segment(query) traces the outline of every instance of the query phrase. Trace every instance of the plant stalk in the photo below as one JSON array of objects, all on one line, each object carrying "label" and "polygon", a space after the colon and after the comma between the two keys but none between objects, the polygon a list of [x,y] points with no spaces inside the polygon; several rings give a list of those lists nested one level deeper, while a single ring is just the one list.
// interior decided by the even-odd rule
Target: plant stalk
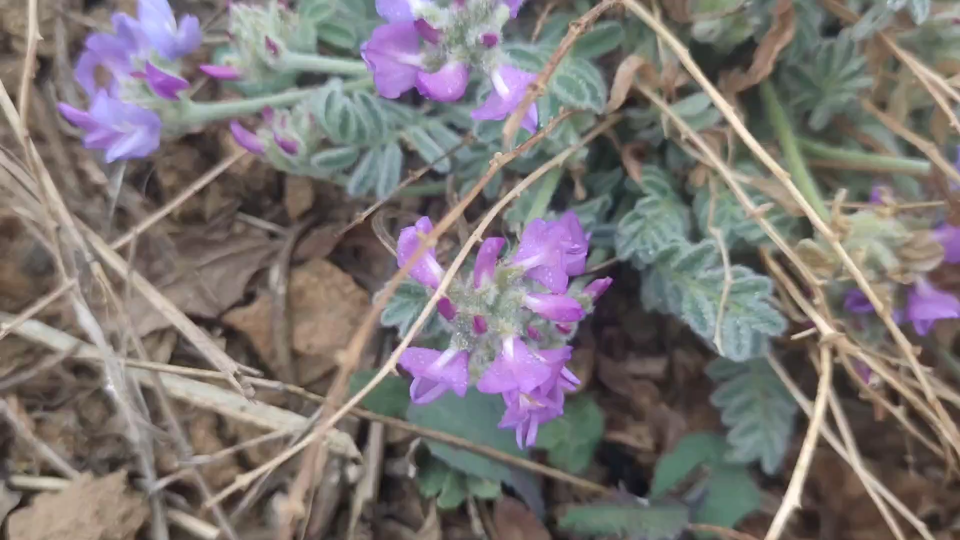
[{"label": "plant stalk", "polygon": [[310,72],[337,75],[362,76],[368,73],[368,68],[363,60],[348,59],[296,52],[285,52],[280,60],[281,67],[286,71]]},{"label": "plant stalk", "polygon": [[880,155],[862,151],[840,148],[798,136],[797,141],[801,149],[808,157],[829,160],[844,164],[848,164],[855,168],[873,171],[883,171],[913,175],[928,175],[932,169],[929,161],[921,159]]},{"label": "plant stalk", "polygon": [[765,112],[778,138],[783,155],[794,184],[814,210],[824,219],[829,221],[830,213],[824,201],[817,184],[810,174],[801,152],[789,118],[778,98],[775,90],[769,80],[765,80],[759,84],[759,91]]}]

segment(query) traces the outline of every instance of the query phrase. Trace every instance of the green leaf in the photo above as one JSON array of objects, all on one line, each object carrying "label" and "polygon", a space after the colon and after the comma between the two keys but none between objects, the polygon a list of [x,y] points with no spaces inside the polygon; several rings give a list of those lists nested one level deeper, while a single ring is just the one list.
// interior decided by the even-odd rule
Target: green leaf
[{"label": "green leaf", "polygon": [[320,151],[310,157],[310,164],[313,170],[311,172],[318,176],[330,175],[344,170],[355,164],[359,156],[359,151],[356,147],[348,146],[349,147],[334,148]]},{"label": "green leaf", "polygon": [[[400,336],[405,336],[426,305],[432,293],[428,292],[421,284],[408,278],[400,284],[395,293],[389,300],[381,315],[381,325],[396,327]],[[420,337],[429,337],[435,335],[442,328],[442,324],[435,309],[420,332]]]},{"label": "green leaf", "polygon": [[567,402],[562,416],[544,425],[540,426],[536,446],[548,451],[548,461],[553,465],[574,474],[582,473],[591,463],[596,447],[602,439],[604,431],[604,416],[602,411],[590,396],[579,395]]},{"label": "green leaf", "polygon": [[729,429],[727,440],[732,449],[727,456],[729,460],[740,463],[748,463],[759,460],[764,473],[774,475],[779,469],[793,433],[794,419],[798,408],[795,401],[764,357],[742,362],[733,362],[720,356],[707,366],[706,373],[717,386],[710,398],[711,402],[721,413],[721,420]]},{"label": "green leaf", "polygon": [[696,131],[701,131],[716,126],[722,118],[722,114],[716,109],[711,98],[704,92],[699,92],[690,95],[671,105],[671,110],[685,120]]},{"label": "green leaf", "polygon": [[[424,405],[411,404],[407,412],[407,420],[419,426],[448,433],[517,457],[527,457],[528,452],[518,449],[513,431],[499,429],[497,425],[506,410],[501,396],[480,393],[474,388],[470,388],[463,399],[449,391],[436,400]],[[432,440],[426,440],[426,444],[433,455],[457,470],[486,479],[506,483],[514,487],[536,514],[542,515],[544,506],[536,480],[530,473],[516,469],[467,450],[460,449]]]},{"label": "green leaf", "polygon": [[568,508],[557,524],[560,529],[589,537],[618,535],[628,537],[634,540],[673,540],[679,537],[690,522],[690,509],[685,505],[677,502],[653,501],[646,505],[640,504],[622,504],[606,503],[575,506]]},{"label": "green leaf", "polygon": [[[413,125],[406,128],[403,132],[403,137],[410,145],[421,157],[427,163],[432,163],[446,154],[447,150],[436,141],[425,128],[417,125]],[[434,170],[442,174],[449,172],[451,165],[448,157],[434,163]]]},{"label": "green leaf", "polygon": [[607,100],[607,86],[603,75],[590,61],[580,58],[568,57],[563,60],[549,83],[549,91],[565,105],[578,109],[592,110],[598,113],[603,113]]},{"label": "green leaf", "polygon": [[427,458],[422,466],[418,467],[417,473],[417,477],[420,493],[425,497],[432,498],[438,496],[445,485],[447,477],[451,474],[458,474],[440,460],[432,458]]},{"label": "green leaf", "polygon": [[[709,227],[711,223],[711,198],[712,200],[712,226],[721,231],[727,248],[733,250],[743,247],[773,246],[772,242],[755,220],[748,218],[736,197],[725,185],[718,182],[714,185],[712,194],[709,184],[699,188],[694,196],[693,209],[696,216],[699,230],[704,237],[711,237]],[[775,203],[763,216],[784,238],[793,238],[801,223],[798,217],[790,215],[779,205]],[[743,187],[753,203],[758,206],[774,202],[761,192],[748,186]]]},{"label": "green leaf", "polygon": [[352,49],[358,45],[359,39],[357,29],[350,24],[344,24],[343,20],[337,21],[326,21],[317,25],[317,31],[318,39],[335,47],[343,49]]},{"label": "green leaf", "polygon": [[583,58],[590,59],[598,57],[608,53],[616,49],[623,42],[625,35],[624,29],[619,21],[611,20],[607,20],[595,24],[592,30],[578,38],[571,53],[572,54]]},{"label": "green leaf", "polygon": [[645,273],[641,290],[641,298],[646,308],[676,315],[686,323],[711,347],[715,347],[714,339],[721,303],[723,311],[719,336],[723,355],[735,361],[743,361],[761,356],[769,349],[769,338],[781,335],[786,328],[786,320],[770,303],[773,283],[765,276],[760,275],[749,268],[735,265],[730,268],[731,283],[725,302],[723,296],[725,273],[716,244],[711,240],[704,240],[696,244],[675,243],[665,248]]},{"label": "green leaf", "polygon": [[703,485],[704,493],[703,498],[695,507],[692,522],[731,528],[742,518],[760,507],[760,491],[753,481],[746,467],[742,465],[728,463],[725,458],[729,451],[729,447],[722,437],[709,433],[693,433],[682,438],[671,452],[663,455],[657,462],[651,487],[651,496],[662,496],[683,480],[697,467],[702,464],[708,468],[709,475]]},{"label": "green leaf", "polygon": [[789,92],[782,94],[790,96],[790,103],[797,113],[809,113],[808,125],[815,130],[823,130],[835,115],[857,109],[860,95],[873,87],[873,79],[867,69],[867,59],[858,47],[858,43],[851,38],[848,32],[841,32],[837,38],[820,42],[813,58],[798,64],[784,72],[784,85],[789,87]]},{"label": "green leaf", "polygon": [[[360,402],[361,406],[372,412],[386,416],[403,419],[410,404],[409,391],[409,385],[407,381],[399,376],[389,375],[382,381]],[[353,396],[372,380],[378,370],[365,370],[354,373],[351,377],[349,385],[349,395]]]},{"label": "green leaf", "polygon": [[359,163],[354,169],[349,179],[347,186],[347,193],[352,196],[359,196],[367,193],[376,188],[379,172],[382,166],[381,161],[383,156],[383,152],[382,148],[372,148],[362,157]]},{"label": "green leaf", "polygon": [[397,187],[401,180],[403,157],[402,150],[397,142],[393,141],[384,146],[377,179],[376,192],[378,199],[384,199],[390,195]]},{"label": "green leaf", "polygon": [[466,476],[455,471],[450,471],[446,478],[440,493],[437,499],[437,504],[438,508],[446,510],[454,509],[460,506],[464,501],[468,494]]},{"label": "green leaf", "polygon": [[471,475],[466,477],[467,483],[467,487],[470,494],[480,499],[491,500],[500,498],[502,494],[501,482],[493,481],[476,476]]},{"label": "green leaf", "polygon": [[621,260],[633,260],[639,269],[654,262],[664,250],[675,243],[685,241],[690,231],[691,221],[689,210],[682,202],[673,197],[665,198],[649,195],[638,200],[633,209],[624,216],[617,226],[615,241],[617,255]]}]

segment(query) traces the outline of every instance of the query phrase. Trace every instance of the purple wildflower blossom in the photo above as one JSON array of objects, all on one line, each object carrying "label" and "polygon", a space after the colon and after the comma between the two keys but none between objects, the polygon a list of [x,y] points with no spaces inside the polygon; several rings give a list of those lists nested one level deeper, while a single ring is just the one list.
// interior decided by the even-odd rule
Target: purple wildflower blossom
[{"label": "purple wildflower blossom", "polygon": [[361,45],[361,55],[370,71],[374,73],[374,81],[378,91],[384,98],[395,99],[415,86],[422,67],[419,35],[412,20],[411,22],[396,22],[380,26],[373,31],[370,40]]},{"label": "purple wildflower blossom", "polygon": [[560,386],[563,390],[574,391],[581,382],[569,369],[565,367],[567,361],[571,360],[572,352],[572,347],[566,346],[558,349],[553,349],[539,350],[537,353],[541,360],[551,368],[551,377],[540,387]]},{"label": "purple wildflower blossom", "polygon": [[83,140],[85,148],[105,151],[105,161],[109,163],[121,159],[141,158],[147,156],[159,147],[162,122],[156,113],[132,104],[126,103],[109,95],[106,91],[101,89],[94,95],[89,111],[82,111],[64,103],[58,105],[59,111],[70,123],[86,132]]},{"label": "purple wildflower blossom", "polygon": [[413,22],[419,35],[427,42],[435,45],[439,43],[443,34],[437,29],[431,25],[424,19],[418,19]]},{"label": "purple wildflower blossom", "polygon": [[238,144],[250,152],[257,155],[262,155],[265,150],[265,145],[259,138],[256,133],[250,131],[243,127],[239,122],[234,120],[230,124],[231,133]]},{"label": "purple wildflower blossom", "polygon": [[862,291],[858,287],[847,291],[844,301],[844,308],[847,312],[861,314],[873,313],[875,311],[873,306]]},{"label": "purple wildflower blossom", "polygon": [[[414,254],[420,245],[422,235],[428,235],[433,229],[432,223],[428,217],[421,217],[414,225],[403,229],[400,234],[397,248],[398,266],[403,267]],[[415,264],[410,273],[412,277],[423,285],[436,289],[444,273],[443,269],[436,260],[436,248],[430,248]]]},{"label": "purple wildflower blossom", "polygon": [[480,41],[487,49],[492,48],[498,45],[500,39],[498,35],[493,33],[485,33],[480,36]]},{"label": "purple wildflower blossom", "polygon": [[960,227],[956,227],[948,224],[944,224],[934,229],[933,234],[935,239],[940,242],[944,249],[944,261],[954,264],[960,262]]},{"label": "purple wildflower blossom", "polygon": [[535,341],[539,341],[542,339],[542,335],[540,331],[535,327],[529,324],[526,330],[527,336],[531,339]]},{"label": "purple wildflower blossom", "polygon": [[479,391],[485,393],[501,393],[513,390],[529,393],[550,379],[552,372],[551,368],[529,350],[526,344],[518,337],[514,336],[503,339],[503,348],[492,364],[488,368],[476,385]]},{"label": "purple wildflower blossom", "polygon": [[506,241],[503,237],[492,237],[485,240],[479,249],[473,272],[474,284],[474,288],[479,288],[487,281],[492,279],[494,275],[499,254]]},{"label": "purple wildflower blossom", "polygon": [[504,0],[504,4],[510,8],[510,13],[512,18],[517,18],[519,10],[522,5],[524,0]]},{"label": "purple wildflower blossom", "polygon": [[415,403],[422,404],[435,400],[448,390],[453,390],[455,394],[461,397],[465,396],[470,377],[468,368],[469,356],[467,352],[450,349],[445,351],[410,347],[402,354],[399,363],[415,377],[410,387],[411,400]]},{"label": "purple wildflower blossom", "polygon": [[236,67],[225,65],[204,64],[199,66],[200,71],[211,77],[221,80],[239,80],[242,76],[241,72]]},{"label": "purple wildflower blossom", "polygon": [[594,302],[609,288],[613,281],[612,278],[607,277],[594,280],[585,287],[582,292],[585,294]]},{"label": "purple wildflower blossom", "polygon": [[202,33],[198,18],[191,15],[184,15],[177,23],[173,12],[167,0],[139,0],[137,11],[138,19],[143,32],[153,47],[157,50],[160,55],[169,60],[174,60],[189,54],[201,45]]},{"label": "purple wildflower blossom", "polygon": [[465,93],[470,74],[469,66],[462,62],[450,62],[431,74],[421,70],[416,77],[416,86],[421,95],[432,100],[442,102],[453,102],[459,100]]},{"label": "purple wildflower blossom", "polygon": [[298,143],[296,140],[285,138],[274,132],[273,135],[274,141],[283,152],[289,155],[296,155],[298,151]]},{"label": "purple wildflower blossom", "polygon": [[[490,76],[493,87],[485,102],[479,107],[471,112],[471,117],[476,120],[503,120],[515,110],[524,96],[528,86],[536,80],[537,75],[506,65],[498,68]],[[538,123],[538,114],[536,105],[532,103],[520,125],[532,134],[537,131]]]},{"label": "purple wildflower blossom", "polygon": [[556,222],[546,222],[541,219],[533,220],[524,231],[518,250],[513,260],[513,264],[526,269],[526,275],[548,288],[552,293],[565,293],[570,277],[584,273],[589,236],[585,235],[574,212],[567,212]]},{"label": "purple wildflower blossom", "polygon": [[953,295],[936,289],[927,280],[920,278],[908,295],[906,313],[907,319],[913,322],[915,329],[919,335],[926,335],[933,327],[937,320],[946,319],[960,318],[960,301]]},{"label": "purple wildflower blossom", "polygon": [[376,0],[376,9],[378,14],[384,19],[391,23],[400,22],[411,22],[415,20],[414,12],[418,6],[433,3],[428,0]]},{"label": "purple wildflower blossom", "polygon": [[503,396],[507,409],[498,426],[502,429],[515,429],[518,446],[522,449],[528,446],[534,445],[537,437],[539,425],[550,421],[562,415],[563,395],[562,390],[558,387],[553,387],[549,393],[537,392],[527,394],[516,391],[505,392]]},{"label": "purple wildflower blossom", "polygon": [[525,296],[523,301],[525,306],[539,315],[549,320],[557,322],[576,322],[580,320],[585,316],[586,312],[578,301],[568,296],[536,293],[530,293]]},{"label": "purple wildflower blossom", "polygon": [[151,62],[146,62],[143,77],[156,95],[161,98],[173,101],[179,100],[177,93],[186,89],[190,86],[187,80],[180,77],[169,73],[154,66]]}]

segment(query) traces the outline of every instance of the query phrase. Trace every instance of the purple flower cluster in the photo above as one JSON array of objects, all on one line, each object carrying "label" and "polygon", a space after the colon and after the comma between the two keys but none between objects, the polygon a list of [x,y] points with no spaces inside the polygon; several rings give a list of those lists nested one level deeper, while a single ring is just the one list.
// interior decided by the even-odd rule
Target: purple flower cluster
[{"label": "purple flower cluster", "polygon": [[[960,318],[960,301],[954,295],[938,290],[924,278],[920,278],[907,293],[905,309],[900,308],[894,309],[891,315],[898,324],[912,322],[918,335],[927,335],[938,320]],[[865,314],[874,313],[873,306],[860,289],[853,289],[847,293],[844,302],[844,309],[850,313]]]},{"label": "purple flower cluster", "polygon": [[[425,97],[434,101],[451,102],[461,99],[466,91],[472,67],[478,64],[490,78],[492,90],[484,103],[470,114],[475,120],[503,120],[514,111],[537,76],[502,63],[498,47],[502,39],[496,22],[498,8],[515,18],[523,0],[456,0],[446,9],[435,6],[431,0],[376,0],[377,11],[388,23],[375,29],[369,41],[362,45],[361,54],[374,78],[377,89],[384,98],[395,99],[408,90],[415,88]],[[535,104],[528,111],[521,125],[532,134],[537,131],[538,117]],[[482,3],[491,7],[486,13],[469,3]]]},{"label": "purple flower cluster", "polygon": [[[462,398],[471,382],[471,372],[482,373],[474,382],[478,391],[502,396],[508,408],[498,427],[515,430],[520,448],[534,444],[539,425],[563,414],[564,392],[574,390],[580,381],[565,365],[571,357],[571,346],[555,346],[567,340],[546,342],[545,331],[564,337],[572,331],[571,325],[584,318],[597,299],[613,283],[611,278],[597,279],[578,291],[568,289],[569,278],[584,273],[589,237],[582,229],[575,214],[570,211],[557,221],[534,220],[524,232],[516,253],[498,264],[499,255],[506,242],[504,238],[487,238],[479,249],[471,281],[454,284],[450,289],[454,298],[444,298],[437,309],[455,328],[451,346],[445,351],[420,348],[408,348],[400,358],[400,364],[415,377],[410,389],[412,402],[420,404],[432,401],[450,389]],[[397,249],[398,264],[402,267],[407,264],[433,228],[429,218],[424,217],[400,233]],[[446,272],[436,259],[434,247],[412,265],[411,277],[428,288],[437,289]]]},{"label": "purple flower cluster", "polygon": [[[166,0],[139,0],[136,19],[122,13],[116,13],[111,17],[114,33],[93,33],[86,38],[84,50],[78,60],[75,71],[76,79],[90,99],[90,108],[84,111],[61,102],[58,109],[68,121],[85,131],[84,144],[86,148],[105,151],[105,161],[145,157],[159,146],[162,122],[156,113],[135,103],[142,97],[152,97],[174,101],[179,99],[177,93],[190,87],[187,81],[165,69],[174,64],[178,59],[199,47],[202,37],[198,18],[184,15],[178,22]],[[142,96],[135,93],[145,85],[148,91]],[[106,80],[97,79],[100,72],[108,76]]]}]

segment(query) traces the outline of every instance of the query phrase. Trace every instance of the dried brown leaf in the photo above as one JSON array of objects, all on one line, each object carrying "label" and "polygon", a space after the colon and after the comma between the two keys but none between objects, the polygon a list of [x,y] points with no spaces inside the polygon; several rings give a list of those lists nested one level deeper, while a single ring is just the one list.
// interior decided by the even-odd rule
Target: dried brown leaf
[{"label": "dried brown leaf", "polygon": [[772,10],[773,22],[770,28],[761,40],[755,52],[752,64],[746,72],[736,69],[721,76],[720,89],[726,95],[737,94],[757,84],[768,77],[773,69],[779,54],[793,40],[796,30],[793,0],[779,0]]},{"label": "dried brown leaf", "polygon": [[[323,375],[335,365],[337,354],[346,345],[368,309],[369,295],[356,284],[350,276],[324,259],[316,258],[292,270],[288,286],[288,306],[292,330],[292,349],[299,354],[314,357],[299,366],[300,373],[298,380],[306,384]],[[263,292],[252,304],[231,310],[223,317],[226,323],[247,335],[263,360],[276,372],[284,367],[275,364],[271,318],[272,292]]]},{"label": "dried brown leaf", "polygon": [[642,173],[643,165],[642,163],[644,143],[638,142],[624,145],[621,152],[621,157],[623,165],[631,179],[638,184],[642,186]]},{"label": "dried brown leaf", "polygon": [[313,206],[315,200],[314,181],[307,177],[301,176],[287,175],[286,180],[284,199],[284,205],[290,218],[295,221]]},{"label": "dried brown leaf", "polygon": [[659,80],[655,67],[642,56],[638,55],[630,55],[621,62],[616,71],[610,91],[610,95],[605,112],[610,113],[619,109],[626,100],[632,87],[636,76],[640,75],[646,85],[655,86]]},{"label": "dried brown leaf", "polygon": [[504,497],[498,501],[494,510],[494,522],[497,534],[500,540],[550,540],[551,536],[546,528],[526,506],[517,500],[510,497]]},{"label": "dried brown leaf", "polygon": [[9,520],[9,537],[13,540],[119,540],[132,539],[150,514],[146,503],[139,495],[128,492],[125,470],[121,470],[105,477],[95,478],[91,473],[86,473],[61,492],[42,494],[35,498],[30,506],[12,514]]},{"label": "dried brown leaf", "polygon": [[[241,299],[248,281],[259,270],[264,267],[277,252],[279,245],[265,237],[251,234],[234,234],[222,239],[201,236],[183,237],[176,239],[178,260],[173,261],[174,268],[169,273],[155,270],[151,274],[162,276],[152,280],[166,297],[183,312],[190,316],[213,318],[217,317]],[[141,297],[135,296],[128,308],[137,334],[143,336],[155,330],[168,327],[170,322]]]}]

